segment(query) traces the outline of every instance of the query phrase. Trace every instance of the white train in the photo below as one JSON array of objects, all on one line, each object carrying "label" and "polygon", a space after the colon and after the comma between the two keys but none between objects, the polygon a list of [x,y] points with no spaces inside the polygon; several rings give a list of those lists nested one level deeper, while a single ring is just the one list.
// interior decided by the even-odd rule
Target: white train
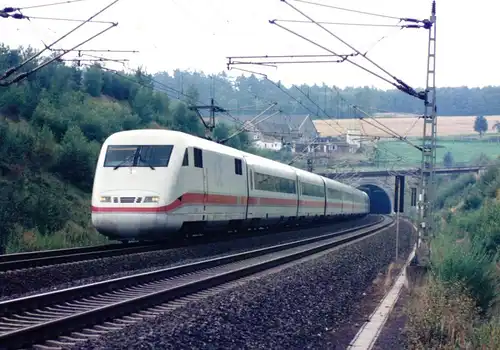
[{"label": "white train", "polygon": [[364,216],[370,212],[368,195],[364,192],[330,179],[277,162],[181,132],[165,130],[130,130],[113,134],[104,142],[98,160],[94,181],[92,199],[92,221],[95,228],[103,235],[123,241],[163,239],[180,232],[246,229],[272,225],[300,224],[314,220],[329,220],[347,216]]}]

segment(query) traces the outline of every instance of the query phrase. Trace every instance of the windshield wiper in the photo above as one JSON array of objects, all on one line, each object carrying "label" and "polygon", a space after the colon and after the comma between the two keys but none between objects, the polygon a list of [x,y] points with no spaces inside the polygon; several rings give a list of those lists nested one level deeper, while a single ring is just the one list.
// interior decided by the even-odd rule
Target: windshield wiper
[{"label": "windshield wiper", "polygon": [[138,160],[149,166],[152,170],[156,170],[155,169],[150,163],[146,161],[142,158],[141,154],[138,155]]},{"label": "windshield wiper", "polygon": [[[125,159],[117,165],[115,166],[113,170],[115,170],[126,165],[124,164],[134,159],[136,155],[134,154]],[[147,165],[153,170],[155,170],[155,168],[148,162],[143,159],[140,153],[138,154],[137,155],[137,160],[138,160]],[[130,164],[130,166],[135,166],[132,164]]]},{"label": "windshield wiper", "polygon": [[117,170],[120,167],[124,166],[126,162],[130,161],[131,159],[132,161],[135,156],[135,154],[128,157],[121,162],[113,168],[113,170]]}]

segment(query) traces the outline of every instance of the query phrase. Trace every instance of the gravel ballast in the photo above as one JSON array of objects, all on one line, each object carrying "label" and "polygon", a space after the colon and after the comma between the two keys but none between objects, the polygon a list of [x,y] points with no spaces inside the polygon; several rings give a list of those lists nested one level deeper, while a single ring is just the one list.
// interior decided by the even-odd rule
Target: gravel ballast
[{"label": "gravel ballast", "polygon": [[[144,320],[119,331],[107,334],[95,340],[77,345],[75,349],[140,349],[151,348],[173,349],[186,348],[283,349],[288,348],[313,349],[345,349],[357,331],[359,320],[352,319],[355,307],[378,274],[384,271],[395,256],[395,229],[391,228],[360,241],[297,264],[246,282],[237,287],[223,291],[218,294],[198,300],[151,320]],[[403,221],[400,226],[400,237],[399,254],[408,256],[414,241],[411,225]],[[346,324],[353,324],[352,331],[345,331]]]},{"label": "gravel ballast", "polygon": [[[271,245],[319,235],[353,227],[353,221],[345,221],[326,226],[252,237],[239,238],[235,240],[211,243],[182,248],[133,254],[125,256],[111,257],[87,261],[40,267],[31,269],[5,272],[0,272],[0,301],[65,288],[96,282],[111,278],[116,278],[160,268],[178,265],[201,260],[206,258],[230,254]],[[354,223],[358,226],[376,221],[379,216],[369,216],[358,220]]]}]

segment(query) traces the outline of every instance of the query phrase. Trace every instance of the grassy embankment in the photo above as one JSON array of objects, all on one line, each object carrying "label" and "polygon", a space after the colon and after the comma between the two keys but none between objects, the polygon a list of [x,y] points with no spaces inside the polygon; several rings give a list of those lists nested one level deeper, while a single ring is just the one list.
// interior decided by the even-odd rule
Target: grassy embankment
[{"label": "grassy embankment", "polygon": [[435,215],[439,233],[432,242],[431,271],[425,284],[414,292],[407,309],[408,317],[405,331],[410,349],[500,349],[500,310],[499,297],[500,268],[499,264],[500,240],[500,165],[491,166],[479,179],[472,175],[463,175],[453,181],[444,178],[440,181],[437,204],[439,211]]}]

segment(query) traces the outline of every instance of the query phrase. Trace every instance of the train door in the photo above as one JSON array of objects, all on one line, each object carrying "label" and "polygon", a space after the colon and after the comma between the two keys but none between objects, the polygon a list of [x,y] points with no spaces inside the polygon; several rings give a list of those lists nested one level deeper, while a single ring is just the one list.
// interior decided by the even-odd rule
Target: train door
[{"label": "train door", "polygon": [[206,208],[208,201],[208,174],[207,170],[204,166],[203,157],[203,150],[195,147],[193,148],[194,160],[194,166],[201,169],[202,177],[203,196],[202,205],[202,213],[203,217],[202,221],[206,219]]},{"label": "train door", "polygon": [[342,214],[344,214],[344,208],[345,198],[346,200],[345,195],[345,193],[341,190],[340,192],[339,190],[340,196],[340,203],[341,201],[340,212]]},{"label": "train door", "polygon": [[299,215],[300,205],[301,192],[300,194],[301,188],[301,184],[300,186],[298,174],[296,174],[296,190],[297,198],[296,213],[296,217],[300,216]]},{"label": "train door", "polygon": [[253,190],[253,171],[249,169],[246,159],[245,155],[243,158],[243,162],[241,162],[245,165],[247,178],[246,185],[247,190],[246,193],[246,198],[245,205],[246,203],[245,210],[245,215],[244,219],[247,220],[248,218],[249,207],[250,195],[250,190]]},{"label": "train door", "polygon": [[327,198],[328,194],[327,193],[327,189],[326,184],[324,179],[322,179],[323,184],[324,198],[324,206],[323,215],[326,216],[326,212],[328,203]]},{"label": "train door", "polygon": [[208,173],[207,168],[203,168],[203,214],[205,215],[207,212],[206,207],[208,203],[208,195],[209,191],[208,186]]}]

